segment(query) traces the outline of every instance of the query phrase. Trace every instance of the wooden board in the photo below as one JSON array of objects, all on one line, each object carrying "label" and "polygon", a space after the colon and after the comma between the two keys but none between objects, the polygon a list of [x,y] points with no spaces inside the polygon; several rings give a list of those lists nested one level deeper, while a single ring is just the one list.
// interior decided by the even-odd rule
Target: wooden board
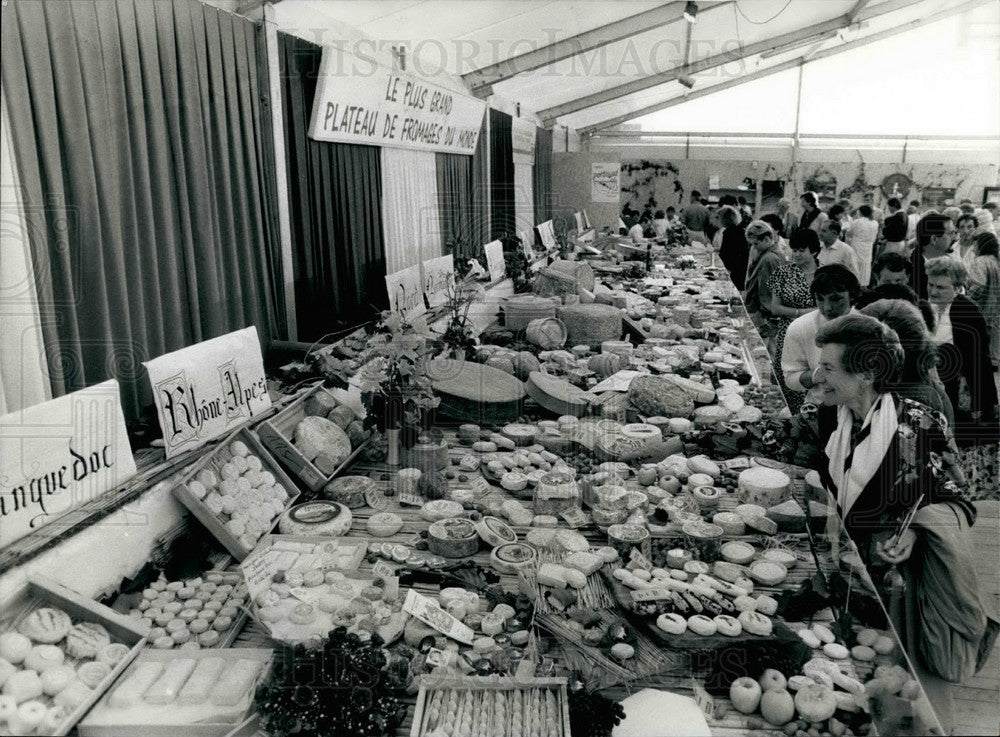
[{"label": "wooden board", "polygon": [[[74,624],[84,621],[100,624],[107,630],[113,642],[128,645],[129,652],[92,691],[90,696],[69,712],[53,735],[58,736],[68,734],[73,728],[139,654],[146,641],[147,630],[139,624],[136,619],[120,614],[105,606],[82,596],[46,576],[36,574],[29,581],[25,589],[12,601],[4,603],[0,609],[8,619],[0,624],[0,631],[15,630],[20,622],[33,611],[44,606],[60,609],[70,616]],[[48,707],[54,705],[53,696],[39,696],[38,700]],[[92,659],[77,660],[69,657],[67,652],[66,663],[73,665]]]}]

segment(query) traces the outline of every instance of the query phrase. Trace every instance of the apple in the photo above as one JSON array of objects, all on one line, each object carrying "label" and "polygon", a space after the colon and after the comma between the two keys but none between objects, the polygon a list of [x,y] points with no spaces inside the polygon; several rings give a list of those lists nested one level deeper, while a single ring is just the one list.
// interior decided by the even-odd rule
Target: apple
[{"label": "apple", "polygon": [[744,714],[751,714],[756,711],[761,700],[762,692],[760,685],[750,677],[740,677],[731,683],[730,692],[730,700],[738,711]]},{"label": "apple", "polygon": [[675,476],[669,475],[660,478],[659,483],[660,488],[669,493],[676,494],[680,489],[681,485],[679,480]]},{"label": "apple", "polygon": [[784,675],[779,671],[775,669],[766,669],[759,679],[760,688],[765,692],[769,690],[780,690],[787,688],[787,681]]},{"label": "apple", "polygon": [[761,697],[761,713],[765,720],[774,725],[781,726],[791,721],[795,714],[795,703],[791,694],[784,688],[766,690]]},{"label": "apple", "polygon": [[644,486],[648,486],[656,484],[657,480],[657,473],[655,467],[642,467],[637,474],[637,482]]}]

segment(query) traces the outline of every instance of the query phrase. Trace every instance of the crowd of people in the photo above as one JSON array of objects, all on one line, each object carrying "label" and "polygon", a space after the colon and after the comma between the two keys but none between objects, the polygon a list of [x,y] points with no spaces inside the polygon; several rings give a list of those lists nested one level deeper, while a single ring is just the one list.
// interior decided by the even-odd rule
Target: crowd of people
[{"label": "crowd of people", "polygon": [[[907,599],[897,626],[945,723],[951,718],[946,682],[961,682],[980,669],[1000,629],[980,597],[967,530],[976,522],[975,499],[1000,499],[1000,412],[997,385],[1000,356],[1000,267],[995,204],[977,208],[968,200],[938,212],[889,198],[884,212],[868,203],[855,207],[845,199],[824,209],[814,193],[803,194],[797,214],[788,200],[781,200],[776,211],[756,219],[732,199],[711,210],[696,191],[678,216],[693,240],[711,244],[739,291],[771,354],[777,380],[793,416],[785,425],[794,439],[794,462],[817,470],[838,505],[837,520],[854,540],[874,580],[881,581],[887,570],[902,571]],[[914,511],[912,526],[899,535],[899,521]]]}]

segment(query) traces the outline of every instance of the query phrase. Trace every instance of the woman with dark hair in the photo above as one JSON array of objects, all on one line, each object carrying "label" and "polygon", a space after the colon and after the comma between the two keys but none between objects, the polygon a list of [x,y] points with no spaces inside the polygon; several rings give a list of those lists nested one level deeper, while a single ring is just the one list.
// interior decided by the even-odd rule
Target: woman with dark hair
[{"label": "woman with dark hair", "polygon": [[803,209],[803,213],[798,225],[799,229],[803,229],[808,228],[813,230],[818,234],[821,227],[829,218],[818,206],[818,198],[816,194],[812,192],[807,192],[802,195],[800,199]]},{"label": "woman with dark hair", "polygon": [[768,310],[771,316],[769,329],[770,337],[768,343],[778,383],[792,412],[796,413],[802,401],[802,389],[796,389],[794,395],[789,389],[782,374],[781,367],[786,331],[793,320],[814,310],[816,303],[809,288],[818,267],[817,257],[821,247],[817,232],[807,229],[801,229],[792,232],[789,243],[791,254],[788,263],[779,266],[769,277],[767,286],[772,298]]},{"label": "woman with dark hair", "polygon": [[739,291],[744,291],[749,257],[749,248],[744,230],[740,225],[742,218],[740,211],[732,205],[725,205],[720,212],[720,223],[722,227],[722,237],[719,249],[719,256],[729,273],[733,283]]},{"label": "woman with dark hair", "polygon": [[969,273],[968,284],[968,296],[976,304],[984,318],[988,330],[990,348],[989,353],[994,372],[1000,367],[1000,262],[998,254],[998,239],[996,235],[984,232],[975,236],[975,255],[968,264]]},{"label": "woman with dark hair", "polygon": [[[858,305],[860,314],[871,316],[890,327],[897,335],[904,352],[904,359],[900,375],[891,388],[901,396],[919,402],[941,413],[947,419],[949,432],[955,422],[953,410],[937,371],[937,353],[923,316],[913,301],[905,299],[878,299],[865,306]],[[899,287],[909,291],[915,301],[916,295],[907,287]]]},{"label": "woman with dark hair", "polygon": [[[835,421],[820,429],[826,455],[819,472],[836,503],[832,522],[839,523],[853,540],[874,581],[885,582],[890,566],[895,566],[905,582],[901,609],[890,608],[896,627],[946,730],[951,727],[950,696],[944,681],[959,682],[974,675],[984,664],[997,635],[997,624],[988,617],[980,593],[968,531],[975,521],[976,509],[964,495],[962,474],[953,463],[954,446],[946,435],[944,418],[937,412],[892,390],[905,359],[896,332],[870,316],[851,314],[828,323],[816,336],[822,354],[815,378],[826,405],[837,408]],[[900,530],[900,521],[915,511],[909,528]]]}]

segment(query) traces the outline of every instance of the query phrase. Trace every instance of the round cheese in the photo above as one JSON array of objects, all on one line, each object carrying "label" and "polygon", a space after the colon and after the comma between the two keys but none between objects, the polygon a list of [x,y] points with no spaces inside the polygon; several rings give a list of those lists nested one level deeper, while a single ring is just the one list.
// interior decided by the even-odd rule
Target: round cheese
[{"label": "round cheese", "polygon": [[741,502],[756,504],[766,508],[776,506],[790,497],[791,493],[791,480],[785,472],[773,468],[757,467],[752,467],[742,471],[738,478],[738,497]]},{"label": "round cheese", "polygon": [[464,509],[461,504],[450,500],[440,499],[427,502],[423,505],[419,513],[421,518],[429,522],[435,522],[449,518],[457,517],[463,513]]},{"label": "round cheese", "polygon": [[485,516],[475,524],[476,531],[480,538],[490,546],[494,548],[506,544],[512,543],[517,540],[517,536],[511,527],[497,517],[489,516]]},{"label": "round cheese", "polygon": [[311,416],[305,418],[299,422],[294,431],[293,440],[296,447],[308,461],[314,461],[321,455],[335,468],[342,464],[351,453],[351,445],[348,437],[342,428],[324,417]]},{"label": "round cheese", "polygon": [[478,550],[480,539],[472,522],[464,518],[451,518],[435,521],[428,529],[428,548],[434,554],[449,558],[462,558],[474,555]]},{"label": "round cheese", "polygon": [[351,509],[356,509],[366,505],[366,494],[375,489],[375,482],[367,476],[356,475],[340,476],[332,480],[323,488],[323,493],[329,500],[338,502]]},{"label": "round cheese", "polygon": [[278,529],[281,534],[288,534],[337,537],[346,534],[352,523],[352,512],[341,503],[323,500],[316,500],[291,507],[279,518]]}]

